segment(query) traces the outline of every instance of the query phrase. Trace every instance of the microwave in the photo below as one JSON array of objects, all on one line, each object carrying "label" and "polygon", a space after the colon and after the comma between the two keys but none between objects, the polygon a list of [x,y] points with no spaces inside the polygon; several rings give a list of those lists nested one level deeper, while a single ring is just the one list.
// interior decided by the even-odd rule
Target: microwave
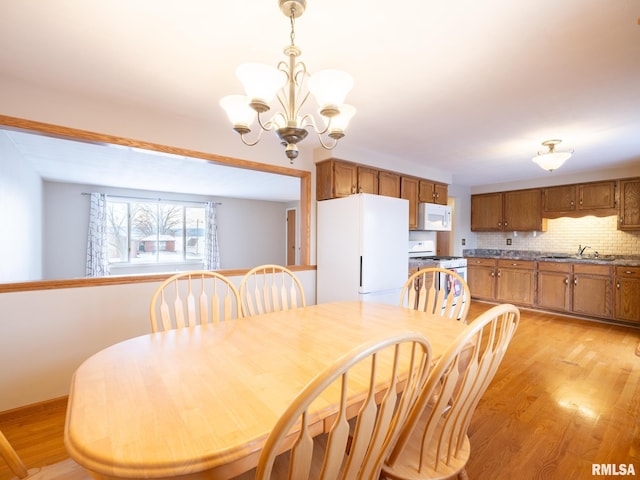
[{"label": "microwave", "polygon": [[452,211],[450,206],[430,203],[420,203],[418,206],[418,230],[437,231],[451,231],[452,221]]}]

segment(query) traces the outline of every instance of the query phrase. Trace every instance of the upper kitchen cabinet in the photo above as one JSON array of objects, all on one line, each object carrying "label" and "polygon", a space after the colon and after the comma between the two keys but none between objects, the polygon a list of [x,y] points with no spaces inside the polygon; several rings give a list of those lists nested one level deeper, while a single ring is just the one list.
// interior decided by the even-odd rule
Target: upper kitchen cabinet
[{"label": "upper kitchen cabinet", "polygon": [[582,216],[589,215],[604,216],[616,214],[616,180],[611,181],[597,182],[549,187],[543,189],[543,216],[553,218],[564,216]]},{"label": "upper kitchen cabinet", "polygon": [[546,223],[541,214],[541,189],[529,189],[525,190],[512,191],[504,193],[504,231],[546,231]]},{"label": "upper kitchen cabinet", "polygon": [[620,202],[620,213],[618,219],[618,228],[621,230],[640,230],[640,178],[620,180],[619,184]]},{"label": "upper kitchen cabinet", "polygon": [[419,192],[419,178],[401,176],[401,198],[407,199],[409,202],[409,229],[418,229],[418,214]]},{"label": "upper kitchen cabinet", "polygon": [[361,193],[378,194],[379,186],[379,174],[378,170],[367,167],[361,166],[357,166],[357,183],[356,192]]},{"label": "upper kitchen cabinet", "polygon": [[316,163],[316,197],[318,201],[334,198],[343,197],[358,193],[366,193],[406,199],[409,201],[409,229],[418,229],[418,203],[434,203],[446,205],[448,200],[448,185],[422,178],[403,175],[397,172],[384,170],[339,159],[331,158]]},{"label": "upper kitchen cabinet", "polygon": [[330,159],[316,163],[316,196],[317,200],[324,200],[328,199],[348,196],[357,192],[358,174],[358,166],[353,163],[335,159]]},{"label": "upper kitchen cabinet", "polygon": [[502,231],[503,213],[503,193],[490,193],[486,194],[477,194],[471,196],[471,231]]},{"label": "upper kitchen cabinet", "polygon": [[426,180],[419,180],[419,203],[432,203],[444,205],[447,205],[448,197],[448,185]]},{"label": "upper kitchen cabinet", "polygon": [[546,224],[541,214],[541,189],[529,189],[513,191],[471,195],[471,231],[546,231]]},{"label": "upper kitchen cabinet", "polygon": [[393,197],[400,198],[401,190],[401,176],[397,173],[385,171],[378,171],[378,194],[380,195]]}]

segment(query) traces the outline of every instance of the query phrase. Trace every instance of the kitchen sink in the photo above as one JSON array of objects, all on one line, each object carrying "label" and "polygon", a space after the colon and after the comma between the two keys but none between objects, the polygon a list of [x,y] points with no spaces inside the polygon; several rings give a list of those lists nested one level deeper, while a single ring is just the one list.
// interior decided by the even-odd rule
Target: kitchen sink
[{"label": "kitchen sink", "polygon": [[551,255],[541,256],[538,258],[545,259],[566,259],[588,261],[611,261],[615,260],[615,257],[609,256],[601,256],[597,257],[593,256],[589,256],[567,255],[560,254],[558,255]]}]

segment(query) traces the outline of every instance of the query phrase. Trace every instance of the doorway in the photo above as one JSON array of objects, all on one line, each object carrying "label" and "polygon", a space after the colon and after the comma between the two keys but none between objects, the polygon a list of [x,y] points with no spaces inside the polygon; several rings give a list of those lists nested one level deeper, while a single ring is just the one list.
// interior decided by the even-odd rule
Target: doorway
[{"label": "doorway", "polygon": [[297,263],[297,209],[291,208],[286,210],[286,264],[289,265],[296,265]]}]

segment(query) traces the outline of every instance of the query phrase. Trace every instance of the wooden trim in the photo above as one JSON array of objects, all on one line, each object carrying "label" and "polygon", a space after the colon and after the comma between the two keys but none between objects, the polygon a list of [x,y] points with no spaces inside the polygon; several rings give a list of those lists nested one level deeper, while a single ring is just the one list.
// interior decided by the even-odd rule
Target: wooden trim
[{"label": "wooden trim", "polygon": [[[311,171],[273,165],[230,157],[182,148],[169,146],[106,134],[8,116],[0,114],[0,126],[10,129],[51,136],[60,138],[97,144],[114,144],[202,159],[217,164],[295,177],[300,179],[300,262],[302,266],[310,267],[311,231]],[[133,283],[162,280],[168,277],[164,275],[146,275],[142,276],[71,279],[0,284],[0,293],[9,292],[106,285]],[[241,275],[247,270],[230,270],[223,274],[234,275],[239,271]]]},{"label": "wooden trim", "polygon": [[[19,292],[28,291],[73,288],[140,283],[157,282],[164,281],[175,273],[167,273],[165,274],[115,276],[91,278],[92,277],[58,280],[51,280],[0,284],[0,293]],[[226,276],[242,276],[251,269],[216,270]],[[293,266],[287,266],[288,270],[297,271],[316,270],[316,265],[297,265]]]},{"label": "wooden trim", "polygon": [[100,145],[114,144],[177,155],[203,159],[217,164],[291,176],[300,178],[310,174],[310,172],[296,169],[257,162],[177,147],[173,147],[149,142],[73,128],[13,117],[0,115],[0,125],[10,129],[38,133],[69,140],[83,141]]},{"label": "wooden trim", "polygon": [[68,395],[65,396],[46,400],[32,404],[22,406],[12,409],[0,412],[0,423],[6,423],[17,420],[39,413],[60,409],[66,410],[68,399]]}]

